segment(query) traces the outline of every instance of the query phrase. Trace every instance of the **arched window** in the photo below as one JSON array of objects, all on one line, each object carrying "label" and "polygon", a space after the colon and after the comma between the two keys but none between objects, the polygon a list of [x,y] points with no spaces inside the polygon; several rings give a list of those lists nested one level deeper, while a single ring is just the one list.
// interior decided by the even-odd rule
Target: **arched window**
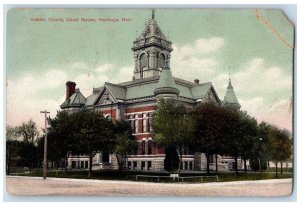
[{"label": "arched window", "polygon": [[151,155],[152,154],[152,150],[153,142],[150,138],[150,140],[148,140],[148,155]]},{"label": "arched window", "polygon": [[145,155],[146,153],[146,141],[144,140],[141,142],[142,146],[142,155]]},{"label": "arched window", "polygon": [[142,118],[142,123],[143,133],[146,133],[147,131],[147,118],[146,113],[143,113],[142,116],[143,120]]},{"label": "arched window", "polygon": [[140,57],[140,66],[142,70],[144,67],[147,67],[147,63],[148,63],[147,57],[145,53],[143,53]]},{"label": "arched window", "polygon": [[160,68],[164,68],[165,64],[165,55],[162,53],[160,53],[158,57],[158,67]]},{"label": "arched window", "polygon": [[102,154],[102,163],[109,163],[109,153],[107,151],[103,151]]},{"label": "arched window", "polygon": [[135,114],[134,117],[134,122],[135,120],[134,127],[134,131],[135,133],[139,133],[139,125],[138,114]]}]

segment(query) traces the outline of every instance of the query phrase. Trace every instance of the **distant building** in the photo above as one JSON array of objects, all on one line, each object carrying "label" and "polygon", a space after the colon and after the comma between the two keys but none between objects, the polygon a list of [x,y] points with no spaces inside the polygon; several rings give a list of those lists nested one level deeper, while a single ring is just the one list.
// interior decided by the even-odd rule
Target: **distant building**
[{"label": "distant building", "polygon": [[[79,89],[76,89],[76,82],[66,82],[66,101],[60,106],[62,110],[72,113],[78,111],[83,108],[102,111],[103,114],[113,120],[124,119],[131,123],[136,138],[139,144],[137,154],[133,154],[129,156],[126,165],[129,170],[159,171],[164,170],[165,149],[157,145],[154,138],[150,133],[152,129],[150,123],[151,115],[157,108],[157,103],[160,98],[169,99],[174,99],[183,104],[188,108],[193,108],[202,101],[211,101],[238,109],[240,105],[234,91],[230,79],[227,89],[224,102],[219,98],[211,82],[201,82],[197,79],[192,82],[173,77],[170,66],[172,47],[172,42],[168,40],[157,23],[153,11],[152,16],[141,35],[133,42],[132,50],[134,54],[134,62],[133,77],[132,81],[115,84],[106,82],[103,87],[97,88],[93,88],[92,94],[85,98],[82,94]],[[198,154],[190,154],[188,150],[183,155],[182,170],[197,170],[206,168],[206,160],[204,155]],[[99,152],[93,160],[93,167],[96,169],[112,169],[117,168],[116,158],[112,155]],[[80,156],[72,156],[68,159],[70,168],[88,168],[88,157]],[[215,162],[215,157],[211,159]]]}]

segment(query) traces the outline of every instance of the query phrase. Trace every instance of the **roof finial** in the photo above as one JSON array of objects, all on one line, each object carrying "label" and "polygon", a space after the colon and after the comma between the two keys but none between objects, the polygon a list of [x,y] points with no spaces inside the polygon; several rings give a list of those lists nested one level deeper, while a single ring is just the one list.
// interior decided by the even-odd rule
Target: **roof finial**
[{"label": "roof finial", "polygon": [[152,19],[156,18],[155,17],[155,11],[156,10],[152,9]]},{"label": "roof finial", "polygon": [[230,74],[230,66],[228,67],[229,71],[229,81],[231,81]]}]

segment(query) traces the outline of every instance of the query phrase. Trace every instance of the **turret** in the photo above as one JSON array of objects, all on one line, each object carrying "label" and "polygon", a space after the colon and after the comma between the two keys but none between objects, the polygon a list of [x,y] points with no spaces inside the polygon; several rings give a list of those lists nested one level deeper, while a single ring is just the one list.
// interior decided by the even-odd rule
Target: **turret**
[{"label": "turret", "polygon": [[154,94],[157,100],[161,98],[168,99],[177,99],[178,96],[180,91],[176,88],[176,85],[169,66],[166,63],[166,65],[163,69],[157,86],[154,92]]},{"label": "turret", "polygon": [[241,105],[240,105],[235,93],[233,87],[231,83],[231,79],[229,79],[229,82],[226,92],[224,99],[224,101],[223,101],[225,106],[233,109],[239,110],[241,107]]}]

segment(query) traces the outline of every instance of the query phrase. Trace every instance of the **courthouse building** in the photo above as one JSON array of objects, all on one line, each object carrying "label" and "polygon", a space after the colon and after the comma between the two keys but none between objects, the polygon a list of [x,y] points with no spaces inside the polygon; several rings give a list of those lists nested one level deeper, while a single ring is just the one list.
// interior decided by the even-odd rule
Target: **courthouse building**
[{"label": "courthouse building", "polygon": [[[170,65],[172,49],[172,42],[166,38],[156,20],[153,11],[152,16],[143,32],[134,40],[132,49],[134,64],[132,81],[115,84],[107,82],[101,87],[91,89],[91,96],[85,97],[76,86],[76,82],[66,82],[66,100],[60,106],[62,110],[70,112],[75,112],[81,109],[99,110],[106,116],[114,120],[124,119],[130,122],[139,145],[137,154],[130,155],[126,163],[126,167],[130,170],[159,171],[164,170],[165,149],[156,144],[155,139],[151,132],[152,128],[150,122],[151,114],[157,109],[157,105],[160,98],[168,99],[172,98],[183,104],[188,108],[192,108],[201,102],[206,101],[214,101],[221,105],[227,105],[239,109],[240,107],[232,86],[230,80],[227,89],[224,101],[219,98],[211,82],[200,82],[197,78],[193,82],[178,78],[172,77],[172,69]],[[204,155],[198,154],[191,154],[187,151],[183,154],[182,170],[194,170],[205,169],[206,161]],[[112,169],[117,168],[117,164],[116,159],[113,155],[100,152],[93,158],[93,169]],[[71,156],[68,160],[70,167],[77,168],[88,168],[88,157],[80,156]]]}]

